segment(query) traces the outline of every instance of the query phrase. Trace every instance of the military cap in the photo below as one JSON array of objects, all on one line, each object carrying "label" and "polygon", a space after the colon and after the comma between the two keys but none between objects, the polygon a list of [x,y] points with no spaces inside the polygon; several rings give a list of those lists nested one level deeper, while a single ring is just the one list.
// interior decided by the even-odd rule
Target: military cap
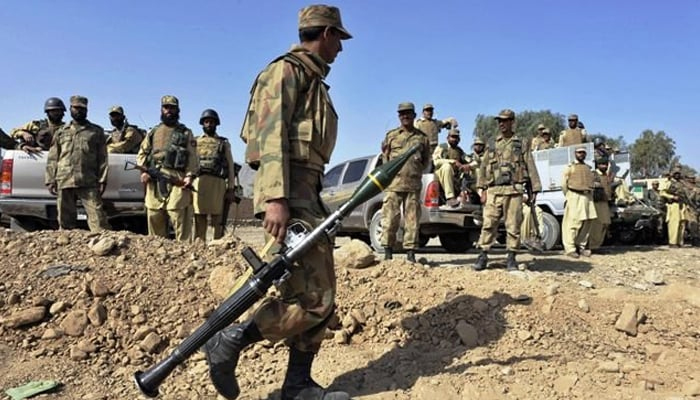
[{"label": "military cap", "polygon": [[455,136],[459,137],[460,135],[460,130],[456,128],[455,128],[448,130],[448,136]]},{"label": "military cap", "polygon": [[72,95],[70,99],[70,105],[76,107],[82,107],[87,108],[88,103],[88,99],[86,97],[78,95]]},{"label": "military cap", "polygon": [[320,4],[322,5],[312,5],[305,7],[299,11],[299,29],[318,27],[324,27],[329,26],[337,29],[340,33],[343,40],[352,38],[352,35],[343,27],[339,10],[337,7]]},{"label": "military cap", "polygon": [[604,156],[600,156],[602,157],[596,157],[595,160],[596,165],[599,164],[606,164],[609,162],[608,157]]},{"label": "military cap", "polygon": [[575,148],[575,152],[587,152],[587,150],[585,146],[579,146]]},{"label": "military cap", "polygon": [[123,107],[115,105],[116,106],[112,106],[109,110],[109,114],[113,114],[114,113],[124,115],[124,112]]},{"label": "military cap", "polygon": [[544,128],[546,129],[543,129],[541,133],[542,135],[546,134],[551,136],[551,132],[548,128]]},{"label": "military cap", "polygon": [[509,109],[503,109],[494,119],[498,120],[505,119],[503,120],[514,119],[515,117],[515,112]]},{"label": "military cap", "polygon": [[434,106],[431,104],[430,103],[426,103],[423,107],[423,110],[432,109],[434,109]]},{"label": "military cap", "polygon": [[474,139],[473,145],[478,145],[476,144],[485,145],[485,142],[479,137],[478,137]]},{"label": "military cap", "polygon": [[567,119],[568,120],[578,120],[579,118],[577,114],[570,114]]},{"label": "military cap", "polygon": [[541,123],[537,126],[537,130],[540,130],[541,131],[546,129],[545,125]]},{"label": "military cap", "polygon": [[415,112],[415,107],[413,103],[411,102],[403,102],[398,105],[398,112],[405,111],[411,111]]},{"label": "military cap", "polygon": [[174,96],[170,95],[166,95],[161,98],[161,105],[167,105],[178,106],[179,108],[179,100]]}]

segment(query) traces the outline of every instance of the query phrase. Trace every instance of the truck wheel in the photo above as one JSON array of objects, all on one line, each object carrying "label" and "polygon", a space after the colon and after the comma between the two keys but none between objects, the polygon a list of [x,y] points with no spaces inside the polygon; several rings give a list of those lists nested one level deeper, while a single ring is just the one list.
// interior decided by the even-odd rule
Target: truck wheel
[{"label": "truck wheel", "polygon": [[629,245],[635,244],[638,235],[637,232],[632,229],[628,229],[622,228],[618,234],[618,239],[622,244]]},{"label": "truck wheel", "polygon": [[559,243],[560,239],[561,231],[561,227],[559,222],[556,217],[544,211],[543,216],[543,226],[539,229],[541,230],[541,234],[546,250],[549,250],[553,248]]},{"label": "truck wheel", "polygon": [[466,233],[460,233],[440,234],[439,237],[442,247],[446,250],[451,253],[464,253],[472,247],[472,243],[470,239],[470,235]]},{"label": "truck wheel", "polygon": [[10,230],[17,232],[30,232],[40,230],[41,226],[39,225],[33,220],[29,218],[16,218],[10,217]]},{"label": "truck wheel", "polygon": [[[382,219],[382,214],[381,210],[376,211],[371,220],[369,230],[370,243],[372,248],[379,253],[383,253],[384,250],[381,244],[381,238],[383,234]],[[396,251],[402,251],[401,241],[403,237],[403,228],[400,227],[397,232],[397,243],[395,244],[393,249]]]}]

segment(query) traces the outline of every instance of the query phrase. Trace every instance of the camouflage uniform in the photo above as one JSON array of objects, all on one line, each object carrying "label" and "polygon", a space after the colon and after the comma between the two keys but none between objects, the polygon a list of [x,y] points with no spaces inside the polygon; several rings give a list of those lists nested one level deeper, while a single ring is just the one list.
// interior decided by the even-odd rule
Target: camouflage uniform
[{"label": "camouflage uniform", "polygon": [[[443,143],[435,148],[432,154],[432,158],[436,176],[444,192],[446,199],[451,199],[460,193],[455,193],[455,180],[461,176],[461,171],[455,170],[455,161],[465,164],[469,164],[466,154],[462,148],[458,145],[451,147],[449,143]],[[450,131],[449,135],[455,135],[459,136],[459,130],[454,129]]]},{"label": "camouflage uniform", "polygon": [[[398,127],[386,133],[385,139],[382,143],[382,156],[385,162],[398,157],[415,144],[421,145],[420,151],[407,161],[390,185],[386,188],[382,206],[382,225],[384,229],[381,241],[382,248],[393,248],[396,241],[396,234],[400,224],[401,216],[401,205],[404,209],[404,226],[403,247],[408,250],[415,250],[418,246],[419,222],[421,217],[420,198],[420,193],[422,186],[422,173],[427,167],[431,157],[429,140],[425,133],[414,127],[409,130],[402,127]],[[413,103],[400,103],[398,111],[414,110]]]},{"label": "camouflage uniform", "polygon": [[591,250],[595,250],[601,247],[607,235],[608,229],[611,223],[610,202],[612,195],[611,185],[607,175],[596,168],[594,173],[593,188],[592,194],[597,218],[591,220],[588,247]]},{"label": "camouflage uniform", "polygon": [[[110,229],[103,206],[99,189],[99,185],[106,185],[108,172],[108,162],[105,144],[105,137],[103,128],[86,120],[81,124],[73,120],[56,131],[48,154],[45,178],[45,184],[56,188],[58,193],[57,204],[59,225],[61,229],[75,229],[77,218],[77,211],[76,200],[80,199],[86,212],[88,224],[91,231],[99,231],[105,229]],[[71,96],[71,106],[87,107],[87,98],[80,96]]]},{"label": "camouflage uniform", "polygon": [[536,151],[550,149],[555,147],[554,143],[551,139],[551,134],[549,130],[545,128],[542,132],[540,136],[533,138],[531,148],[532,151]]},{"label": "camouflage uniform", "polygon": [[[142,141],[144,137],[140,129],[134,125],[130,125],[126,119],[124,120],[123,126],[119,129],[115,127],[109,133],[107,141],[107,151],[110,153],[114,153],[137,154]],[[123,107],[119,106],[113,106],[110,110],[109,114],[118,113],[124,115]]]},{"label": "camouflage uniform", "polygon": [[[429,119],[424,117],[415,120],[414,125],[420,131],[427,135],[430,146],[431,155],[439,143],[439,131],[444,128],[456,127],[456,125],[453,118],[449,118],[444,120],[440,120],[433,118]],[[432,104],[424,104],[423,110],[434,108]]]},{"label": "camouflage uniform", "polygon": [[[574,257],[584,250],[587,244],[590,232],[591,222],[597,217],[596,210],[592,195],[594,180],[593,172],[589,166],[583,162],[574,161],[564,170],[562,180],[562,189],[566,198],[565,210],[562,222],[562,243],[566,254]],[[576,151],[585,150],[582,146]]]},{"label": "camouflage uniform", "polygon": [[677,195],[674,194],[675,190],[671,186],[679,187],[682,183],[673,175],[681,173],[680,168],[674,168],[668,180],[662,183],[660,190],[660,194],[666,203],[666,219],[669,242],[669,246],[682,246],[684,243],[684,237],[686,224],[687,214],[685,210],[687,205],[682,202]]},{"label": "camouflage uniform", "polygon": [[[160,123],[150,130],[142,142],[137,157],[137,164],[145,167],[156,168],[165,174],[181,179],[196,176],[198,168],[198,162],[194,139],[191,130],[181,123],[177,123],[173,126]],[[168,219],[175,232],[175,239],[179,241],[186,241],[190,239],[192,227],[192,192],[188,189],[167,184],[166,195],[161,194],[159,183],[152,179],[146,186],[145,206],[147,210],[147,214],[149,235],[168,237]],[[179,106],[179,100],[173,96],[165,95],[161,100],[161,105]]]},{"label": "camouflage uniform", "polygon": [[[587,138],[585,132],[582,128],[577,127],[575,128],[569,128],[561,132],[559,138],[558,146],[562,147],[581,144],[587,141]],[[568,116],[568,121],[578,121],[578,117],[575,113]]]},{"label": "camouflage uniform", "polygon": [[66,124],[62,122],[59,124],[54,124],[48,119],[42,119],[40,120],[33,120],[11,131],[10,136],[20,143],[15,148],[19,148],[24,144],[23,133],[27,132],[34,136],[37,146],[44,150],[48,150],[51,146],[53,138],[57,131]]},{"label": "camouflage uniform", "polygon": [[0,130],[0,147],[10,150],[15,148],[17,144],[14,139],[8,135],[1,129]]}]

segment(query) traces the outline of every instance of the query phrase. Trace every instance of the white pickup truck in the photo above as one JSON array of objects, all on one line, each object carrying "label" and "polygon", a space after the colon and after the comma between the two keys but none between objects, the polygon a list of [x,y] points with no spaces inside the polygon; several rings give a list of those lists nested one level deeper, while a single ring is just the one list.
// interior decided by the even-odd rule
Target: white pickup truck
[{"label": "white pickup truck", "polygon": [[[48,152],[31,154],[18,150],[5,151],[3,158],[0,177],[0,211],[2,215],[10,218],[10,227],[14,230],[32,231],[42,229],[57,229],[57,218],[56,197],[49,193],[44,183],[45,169]],[[136,162],[136,154],[108,154],[109,166],[107,187],[103,195],[104,207],[111,225],[115,230],[128,230],[141,233],[147,232],[144,204],[144,187],[140,180],[140,172],[135,170],[125,170],[126,161]],[[79,204],[78,215],[79,223],[86,227],[86,213]]]}]

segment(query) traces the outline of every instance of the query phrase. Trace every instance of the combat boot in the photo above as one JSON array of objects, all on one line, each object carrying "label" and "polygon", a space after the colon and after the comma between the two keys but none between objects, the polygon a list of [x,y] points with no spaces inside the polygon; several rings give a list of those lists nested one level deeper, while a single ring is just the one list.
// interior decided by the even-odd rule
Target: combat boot
[{"label": "combat boot", "polygon": [[507,254],[507,260],[506,269],[509,271],[514,271],[518,270],[518,266],[515,257],[515,252],[513,251],[508,251]]},{"label": "combat boot", "polygon": [[472,267],[473,270],[478,271],[484,270],[487,266],[488,260],[487,252],[486,251],[482,251],[479,255],[476,262]]},{"label": "combat boot", "polygon": [[415,263],[416,261],[415,255],[415,251],[413,250],[407,250],[407,258],[406,256],[407,261]]},{"label": "combat boot", "polygon": [[315,354],[311,352],[303,352],[294,348],[290,348],[288,366],[281,392],[281,400],[350,400],[349,393],[339,391],[335,392],[328,391],[313,380],[310,375],[311,369]]},{"label": "combat boot", "polygon": [[235,371],[241,351],[250,344],[257,342],[263,339],[257,327],[254,322],[251,320],[240,324],[233,325],[220,331],[214,336],[203,346],[209,368],[210,377],[216,389],[220,395],[229,400],[236,399],[240,393],[240,388],[236,380]]},{"label": "combat boot", "polygon": [[384,260],[392,260],[393,258],[393,251],[391,247],[384,247]]}]

